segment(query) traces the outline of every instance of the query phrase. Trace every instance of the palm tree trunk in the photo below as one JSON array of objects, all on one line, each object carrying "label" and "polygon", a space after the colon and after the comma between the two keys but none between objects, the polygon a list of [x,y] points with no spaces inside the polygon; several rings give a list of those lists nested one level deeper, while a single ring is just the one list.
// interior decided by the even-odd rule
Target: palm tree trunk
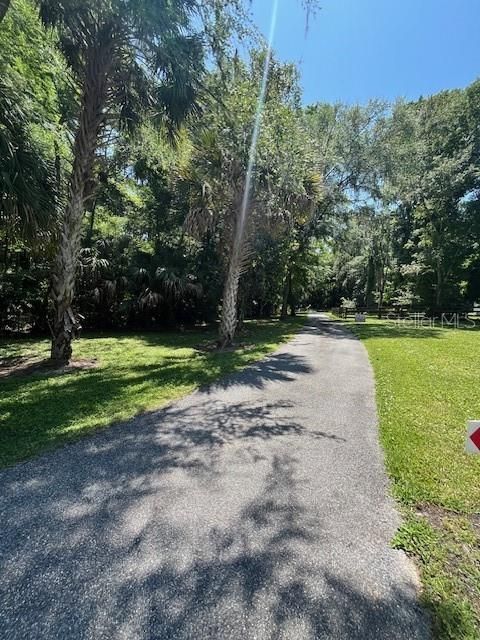
[{"label": "palm tree trunk", "polygon": [[71,306],[73,300],[77,257],[80,246],[81,227],[83,212],[83,203],[81,191],[76,193],[72,191],[70,201],[67,206],[60,234],[58,246],[52,271],[51,286],[51,294],[54,304],[54,316],[52,330],[51,359],[61,364],[69,363],[72,353],[71,342],[75,333],[80,328]]},{"label": "palm tree trunk", "polygon": [[219,341],[221,346],[224,347],[232,343],[234,337],[237,324],[237,302],[240,273],[240,262],[238,258],[238,252],[234,250],[229,263],[227,275],[224,286],[220,326],[219,329]]},{"label": "palm tree trunk", "polygon": [[107,83],[112,54],[111,47],[98,47],[91,51],[86,67],[86,77],[80,115],[74,143],[72,172],[70,177],[68,202],[65,208],[58,240],[58,246],[52,269],[51,286],[51,296],[54,306],[54,314],[52,330],[51,359],[60,364],[68,363],[72,354],[71,343],[79,324],[71,307],[74,295],[77,259],[81,243],[82,220],[85,208],[86,192],[85,187],[91,177],[95,155],[104,118],[104,109],[107,93]]},{"label": "palm tree trunk", "polygon": [[237,316],[239,281],[244,266],[245,252],[245,224],[247,217],[247,211],[244,212],[244,218],[242,221],[242,191],[237,191],[233,204],[234,220],[234,226],[231,241],[231,248],[229,257],[227,273],[224,285],[219,332],[219,343],[222,348],[228,345],[232,344],[237,326],[238,322],[238,314]]},{"label": "palm tree trunk", "polygon": [[0,23],[1,23],[8,9],[10,4],[10,0],[0,0]]}]

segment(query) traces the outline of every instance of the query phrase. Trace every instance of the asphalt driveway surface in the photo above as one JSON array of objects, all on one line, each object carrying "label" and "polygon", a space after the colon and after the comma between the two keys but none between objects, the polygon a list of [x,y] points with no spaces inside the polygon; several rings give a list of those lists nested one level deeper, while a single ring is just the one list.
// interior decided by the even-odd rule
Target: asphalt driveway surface
[{"label": "asphalt driveway surface", "polygon": [[413,640],[429,638],[427,618],[419,606],[415,571],[406,556],[388,545],[400,521],[390,498],[378,441],[372,374],[363,345],[335,324],[313,316],[297,337],[270,357],[171,406],[99,432],[76,443],[0,472],[0,639],[20,639],[277,640]]}]

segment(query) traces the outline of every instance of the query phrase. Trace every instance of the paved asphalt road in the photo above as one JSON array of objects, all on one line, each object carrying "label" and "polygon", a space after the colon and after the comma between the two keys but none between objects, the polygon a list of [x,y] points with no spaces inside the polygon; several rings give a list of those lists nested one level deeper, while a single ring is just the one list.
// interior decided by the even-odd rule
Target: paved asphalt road
[{"label": "paved asphalt road", "polygon": [[195,393],[169,407],[100,432],[74,444],[0,473],[0,639],[22,639],[274,640],[412,640],[429,638],[428,622],[417,601],[415,572],[406,557],[388,546],[399,520],[390,498],[377,438],[372,373],[362,344],[320,316],[311,318],[302,333],[272,356],[206,390]]}]

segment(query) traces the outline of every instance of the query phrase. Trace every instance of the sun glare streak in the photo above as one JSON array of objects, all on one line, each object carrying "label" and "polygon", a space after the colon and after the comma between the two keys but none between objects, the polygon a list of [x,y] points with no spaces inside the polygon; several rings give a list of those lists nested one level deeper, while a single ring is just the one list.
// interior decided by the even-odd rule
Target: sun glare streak
[{"label": "sun glare streak", "polygon": [[250,196],[252,177],[255,162],[257,146],[264,106],[273,43],[277,20],[278,0],[274,0],[272,6],[272,12],[270,24],[268,43],[260,91],[258,98],[254,125],[249,154],[244,191],[241,206],[238,233],[238,238],[242,240]]}]

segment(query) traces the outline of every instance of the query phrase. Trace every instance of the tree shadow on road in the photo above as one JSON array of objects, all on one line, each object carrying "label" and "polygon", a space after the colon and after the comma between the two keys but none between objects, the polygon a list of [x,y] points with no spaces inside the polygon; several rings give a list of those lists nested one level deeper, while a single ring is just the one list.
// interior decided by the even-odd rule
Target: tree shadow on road
[{"label": "tree shadow on road", "polygon": [[161,640],[166,639],[312,639],[317,638],[368,639],[424,638],[424,620],[417,607],[414,590],[403,584],[374,596],[357,580],[354,562],[350,573],[333,575],[328,568],[329,539],[320,515],[305,498],[305,478],[296,443],[319,440],[333,447],[343,447],[343,441],[328,433],[308,431],[292,418],[289,402],[254,406],[243,402],[227,406],[207,399],[204,404],[171,407],[120,425],[33,462],[0,473],[2,523],[0,599],[0,633],[1,637],[94,638]]},{"label": "tree shadow on road", "polygon": [[303,356],[298,355],[287,352],[284,352],[268,356],[261,360],[250,365],[240,372],[220,379],[212,384],[212,389],[216,389],[220,388],[225,389],[230,387],[239,385],[246,386],[257,389],[263,389],[270,382],[284,382],[293,381],[301,375],[310,373],[312,369]]}]

